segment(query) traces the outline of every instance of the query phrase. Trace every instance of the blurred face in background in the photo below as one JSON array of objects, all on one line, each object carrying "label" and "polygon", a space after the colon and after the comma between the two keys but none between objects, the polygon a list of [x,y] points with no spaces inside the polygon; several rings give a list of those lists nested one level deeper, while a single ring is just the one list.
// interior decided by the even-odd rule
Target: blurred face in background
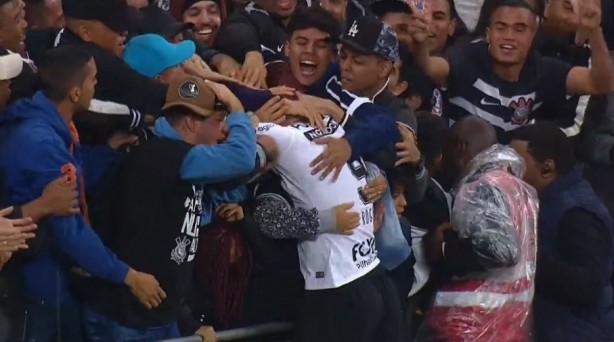
[{"label": "blurred face in background", "polygon": [[100,21],[84,21],[78,20],[84,24],[81,29],[87,37],[86,41],[90,41],[102,48],[118,56],[122,56],[126,39],[126,36],[113,30]]},{"label": "blurred face in background", "polygon": [[186,76],[185,68],[184,68],[182,64],[176,66],[168,68],[162,72],[162,73],[156,76],[155,79],[162,83],[166,84],[170,84],[171,82],[177,78]]},{"label": "blurred face in background", "polygon": [[194,23],[193,34],[196,40],[205,43],[209,46],[213,45],[217,36],[217,34],[221,25],[221,10],[219,5],[213,1],[208,0],[197,2],[187,9],[183,15],[183,22]]},{"label": "blurred face in background", "polygon": [[389,12],[384,15],[381,20],[391,26],[394,30],[401,45],[409,46],[414,42],[409,32],[409,24],[412,17],[410,13],[400,12]]},{"label": "blurred face in background", "polygon": [[574,12],[571,0],[551,0],[546,3],[544,11],[544,16],[547,20],[543,23],[548,32],[560,36],[565,36],[570,35],[576,32],[579,22],[579,18]]},{"label": "blurred face in background", "polygon": [[293,14],[297,6],[297,0],[255,0],[256,4],[261,8],[266,11],[276,16],[282,20],[286,20],[290,18]]},{"label": "blurred face in background", "polygon": [[293,75],[299,82],[302,86],[310,86],[322,78],[326,72],[330,63],[332,62],[335,56],[333,48],[333,43],[330,34],[321,31],[315,28],[308,28],[293,32],[285,48],[286,54]]},{"label": "blurred face in background", "polygon": [[489,50],[492,58],[497,64],[508,66],[513,66],[523,64],[526,59],[533,42],[537,28],[537,16],[527,8],[505,7],[500,7],[491,15],[491,22],[486,35],[486,39],[489,44]]},{"label": "blurred face in background", "polygon": [[323,8],[335,16],[335,17],[339,22],[343,22],[345,19],[348,0],[321,0],[320,3]]},{"label": "blurred face in background", "polygon": [[97,68],[93,58],[86,64],[86,74],[83,82],[80,87],[75,87],[69,96],[71,96],[73,101],[76,105],[76,112],[81,112],[85,111],[89,108],[95,92],[95,87],[97,83]]},{"label": "blurred face in background", "polygon": [[450,37],[454,34],[456,26],[456,21],[452,16],[451,9],[448,0],[430,0],[429,5],[431,16],[431,32],[427,42],[432,55],[440,55],[444,50]]},{"label": "blurred face in background", "polygon": [[393,199],[397,216],[400,217],[404,212],[407,205],[407,203],[406,199],[404,195],[405,190],[403,186],[395,186],[393,194]]},{"label": "blurred face in background", "polygon": [[40,3],[36,4],[27,3],[26,8],[26,19],[30,28],[63,28],[65,23],[62,9],[61,0],[45,0]]},{"label": "blurred face in background", "polygon": [[401,68],[403,67],[403,63],[401,58],[394,63],[394,68],[389,78],[388,89],[396,96],[400,96],[408,87],[408,83],[401,79]]},{"label": "blurred face in background", "polygon": [[149,1],[147,0],[127,0],[127,5],[136,8],[141,8],[146,7],[149,5]]},{"label": "blurred face in background", "polygon": [[19,0],[12,0],[0,7],[0,46],[17,53],[25,53],[25,45],[24,40],[27,27],[27,23],[25,19],[25,5],[23,1]]}]

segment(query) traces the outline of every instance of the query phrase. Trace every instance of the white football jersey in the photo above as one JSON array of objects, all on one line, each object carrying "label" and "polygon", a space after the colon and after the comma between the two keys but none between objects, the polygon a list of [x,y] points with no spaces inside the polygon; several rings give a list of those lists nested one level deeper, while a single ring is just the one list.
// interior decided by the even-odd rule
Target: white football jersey
[{"label": "white football jersey", "polygon": [[341,138],[344,134],[344,130],[335,120],[325,117],[326,128],[318,129],[304,123],[283,127],[272,123],[260,124],[256,133],[271,137],[279,147],[280,154],[276,168],[282,179],[283,186],[292,198],[296,206],[311,209],[325,210],[344,203],[353,203],[354,207],[350,210],[360,214],[361,223],[352,235],[323,234],[314,240],[300,242],[298,247],[301,270],[305,279],[306,290],[337,288],[353,281],[373,270],[379,263],[375,246],[373,227],[373,207],[361,190],[366,184],[367,173],[363,161],[350,163],[343,168],[336,182],[332,182],[332,176],[320,181],[319,175],[312,175],[310,163],[325,150],[325,145],[318,145],[312,141],[322,137]]}]

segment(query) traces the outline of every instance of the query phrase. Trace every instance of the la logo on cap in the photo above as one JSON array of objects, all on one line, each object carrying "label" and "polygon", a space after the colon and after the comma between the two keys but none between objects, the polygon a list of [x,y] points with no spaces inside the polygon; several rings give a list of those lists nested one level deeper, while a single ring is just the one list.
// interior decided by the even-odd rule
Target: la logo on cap
[{"label": "la logo on cap", "polygon": [[191,99],[197,97],[199,94],[199,88],[197,84],[195,82],[191,81],[187,81],[182,84],[179,89],[179,96],[185,99]]},{"label": "la logo on cap", "polygon": [[355,20],[350,28],[348,32],[348,36],[353,37],[358,33],[357,21]]}]

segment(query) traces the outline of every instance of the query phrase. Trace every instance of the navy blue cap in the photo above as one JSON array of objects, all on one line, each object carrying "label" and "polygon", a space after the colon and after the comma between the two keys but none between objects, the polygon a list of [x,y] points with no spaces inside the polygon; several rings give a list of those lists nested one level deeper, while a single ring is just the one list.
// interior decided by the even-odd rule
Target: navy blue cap
[{"label": "navy blue cap", "polygon": [[399,45],[397,37],[392,27],[373,16],[363,16],[348,23],[341,39],[342,44],[347,46],[362,53],[380,56],[387,60],[396,61],[399,57]]}]

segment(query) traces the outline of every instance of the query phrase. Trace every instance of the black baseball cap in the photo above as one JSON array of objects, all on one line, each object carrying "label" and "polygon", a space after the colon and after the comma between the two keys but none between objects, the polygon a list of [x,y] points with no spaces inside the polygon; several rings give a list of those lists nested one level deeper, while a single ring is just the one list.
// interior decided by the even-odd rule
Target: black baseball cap
[{"label": "black baseball cap", "polygon": [[169,12],[159,8],[155,3],[140,10],[141,14],[140,21],[141,19],[141,33],[143,34],[152,33],[161,35],[168,39],[171,39],[182,32],[193,27],[193,23],[183,23],[177,22]]},{"label": "black baseball cap", "polygon": [[361,53],[380,56],[385,59],[395,61],[399,58],[399,43],[395,32],[388,24],[384,23],[375,16],[364,16],[348,22],[345,31],[341,39],[341,43]]},{"label": "black baseball cap", "polygon": [[65,17],[84,20],[92,20],[101,22],[115,32],[120,32],[129,31],[134,20],[134,13],[128,6],[126,0],[62,0],[62,7]]},{"label": "black baseball cap", "polygon": [[[206,0],[185,0],[182,6],[181,11],[182,15],[184,13],[191,7],[195,4],[202,1],[208,1]],[[208,0],[215,3],[219,6],[221,6],[221,0]]]}]

